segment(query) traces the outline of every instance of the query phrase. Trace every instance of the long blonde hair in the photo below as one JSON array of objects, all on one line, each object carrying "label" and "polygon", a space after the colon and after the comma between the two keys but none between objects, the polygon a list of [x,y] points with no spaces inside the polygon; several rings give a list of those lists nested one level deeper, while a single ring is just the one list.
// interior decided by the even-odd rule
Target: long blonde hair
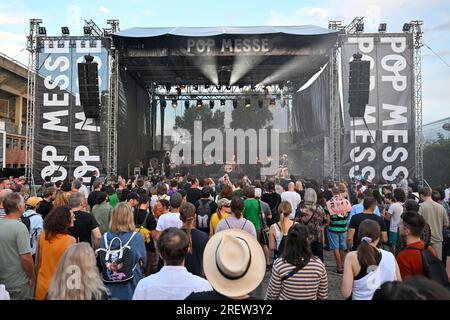
[{"label": "long blonde hair", "polygon": [[61,258],[48,291],[47,300],[103,300],[107,295],[107,290],[99,274],[94,253],[92,247],[87,243],[78,243],[67,248]]},{"label": "long blonde hair", "polygon": [[188,202],[182,204],[179,210],[180,212],[180,219],[183,223],[184,224],[183,229],[185,229],[189,240],[189,246],[188,253],[192,253],[193,246],[192,245],[192,230],[195,226],[195,219],[196,209],[194,205]]},{"label": "long blonde hair", "polygon": [[135,227],[133,211],[132,207],[126,202],[122,202],[117,204],[113,211],[111,218],[110,224],[109,231],[114,233],[129,232],[134,231],[136,227]]},{"label": "long blonde hair", "polygon": [[70,193],[67,193],[60,190],[59,190],[56,192],[55,199],[53,202],[54,207],[58,207],[67,206],[69,202]]},{"label": "long blonde hair", "polygon": [[290,202],[286,201],[282,201],[279,206],[278,211],[279,209],[280,219],[280,227],[282,235],[284,235],[288,232],[285,229],[285,219],[288,219],[292,212],[292,207]]}]

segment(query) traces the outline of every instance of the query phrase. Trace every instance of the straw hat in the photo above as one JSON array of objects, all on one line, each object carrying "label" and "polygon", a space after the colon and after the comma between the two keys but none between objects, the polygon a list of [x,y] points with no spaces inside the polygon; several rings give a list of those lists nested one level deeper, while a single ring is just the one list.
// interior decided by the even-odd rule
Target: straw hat
[{"label": "straw hat", "polygon": [[26,205],[33,208],[36,208],[37,206],[43,199],[39,197],[31,197],[26,201]]},{"label": "straw hat", "polygon": [[266,264],[264,253],[261,246],[255,237],[244,231],[239,229],[229,229],[217,233],[209,240],[205,248],[203,260],[203,266],[205,275],[213,288],[218,292],[228,297],[239,297],[250,293],[257,288],[265,276]]},{"label": "straw hat", "polygon": [[225,198],[222,198],[217,202],[218,208],[222,208],[224,206],[230,206],[231,202],[229,199]]}]

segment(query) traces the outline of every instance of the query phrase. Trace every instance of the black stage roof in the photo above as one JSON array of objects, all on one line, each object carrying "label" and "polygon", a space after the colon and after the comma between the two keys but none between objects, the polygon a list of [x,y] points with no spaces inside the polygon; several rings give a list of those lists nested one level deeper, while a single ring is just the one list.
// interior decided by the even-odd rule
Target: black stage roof
[{"label": "black stage roof", "polygon": [[287,81],[292,81],[300,86],[328,62],[330,52],[337,39],[337,32],[316,26],[307,25],[305,26],[288,26],[278,27],[272,26],[250,27],[218,27],[134,28],[118,32],[113,35],[114,44],[120,53],[120,64],[135,78],[149,88],[152,83],[176,85],[202,85],[209,84],[232,85],[281,84]]}]

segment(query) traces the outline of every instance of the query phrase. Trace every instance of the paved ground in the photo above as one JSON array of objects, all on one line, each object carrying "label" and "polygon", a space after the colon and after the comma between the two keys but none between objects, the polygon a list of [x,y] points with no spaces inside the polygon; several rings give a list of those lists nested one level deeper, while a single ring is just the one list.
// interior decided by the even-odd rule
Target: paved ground
[{"label": "paved ground", "polygon": [[[328,276],[328,283],[329,289],[328,300],[344,300],[340,292],[341,281],[342,275],[336,273],[336,265],[333,253],[329,251],[324,250],[324,255],[325,265],[327,270]],[[260,299],[264,299],[265,293],[269,282],[270,276],[270,271],[268,271],[263,281],[259,287],[252,293],[253,296]]]}]

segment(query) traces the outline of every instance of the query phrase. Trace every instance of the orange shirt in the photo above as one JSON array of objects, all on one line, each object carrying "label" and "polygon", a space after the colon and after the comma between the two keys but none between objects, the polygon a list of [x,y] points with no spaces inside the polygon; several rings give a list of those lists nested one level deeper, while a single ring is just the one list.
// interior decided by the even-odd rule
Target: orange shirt
[{"label": "orange shirt", "polygon": [[69,240],[73,237],[68,234],[59,234],[55,237],[54,237],[49,241],[45,239],[45,232],[42,233],[39,239],[39,249],[40,259],[41,263],[38,272],[37,277],[36,300],[44,300],[51,283],[54,274],[57,268],[61,257],[69,245]]},{"label": "orange shirt", "polygon": [[[403,279],[424,274],[423,268],[423,264],[421,255],[421,251],[413,249],[407,249],[405,248],[399,252],[396,258],[400,271],[402,278]],[[424,249],[424,244],[423,240],[418,242],[412,243],[405,247],[414,247],[420,249]],[[435,251],[429,245],[428,249],[432,252],[432,254],[436,256]]]}]

